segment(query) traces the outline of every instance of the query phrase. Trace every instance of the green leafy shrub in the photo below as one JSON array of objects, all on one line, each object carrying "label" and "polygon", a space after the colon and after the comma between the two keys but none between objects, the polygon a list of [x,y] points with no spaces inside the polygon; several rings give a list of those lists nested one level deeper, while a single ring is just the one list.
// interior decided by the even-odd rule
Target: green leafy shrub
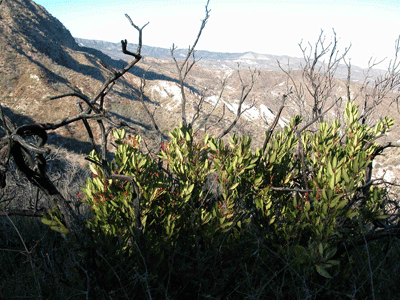
[{"label": "green leafy shrub", "polygon": [[[321,123],[317,132],[299,131],[301,117],[295,117],[289,125],[271,137],[264,149],[251,150],[251,137],[233,135],[228,143],[206,135],[201,139],[194,138],[192,129],[181,126],[170,133],[170,142],[162,144],[159,154],[142,153],[140,146],[141,136],[126,136],[125,130],[114,130],[117,148],[114,162],[108,166],[112,173],[131,176],[137,185],[140,196],[141,229],[135,230],[134,190],[129,182],[106,178],[103,171],[95,165],[90,166],[94,177],[87,180],[84,190],[86,202],[92,207],[93,217],[88,226],[94,232],[118,243],[119,249],[135,262],[135,270],[152,274],[152,283],[163,293],[174,285],[174,295],[181,297],[196,293],[203,295],[208,291],[210,296],[227,295],[233,290],[239,295],[251,291],[264,296],[274,289],[270,278],[276,278],[283,268],[294,277],[311,278],[314,283],[334,277],[347,276],[352,262],[351,253],[344,254],[338,250],[344,243],[361,238],[375,220],[385,219],[385,190],[365,182],[365,168],[369,165],[378,146],[375,140],[393,125],[393,120],[385,118],[373,128],[359,123],[357,106],[350,102],[346,104],[345,126],[336,121],[331,124]],[[89,158],[100,161],[98,155],[93,151]],[[186,274],[183,284],[182,272]]]}]

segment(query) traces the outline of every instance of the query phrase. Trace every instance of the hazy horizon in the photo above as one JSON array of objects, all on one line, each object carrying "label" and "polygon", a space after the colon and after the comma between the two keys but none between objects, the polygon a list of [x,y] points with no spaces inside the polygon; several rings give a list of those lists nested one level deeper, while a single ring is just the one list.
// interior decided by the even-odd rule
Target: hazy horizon
[{"label": "hazy horizon", "polygon": [[[196,49],[215,52],[253,52],[262,54],[285,55],[297,57],[303,56],[298,45],[302,40],[306,47],[309,41],[314,47],[322,28],[326,36],[327,45],[332,39],[332,28],[335,29],[339,42],[338,49],[341,53],[352,44],[348,57],[353,65],[366,67],[370,58],[374,57],[377,61],[388,58],[379,68],[385,68],[394,54],[395,40],[400,36],[400,1],[375,1],[371,0],[361,1],[352,0],[342,1],[327,0],[311,1],[238,1],[210,0],[210,18]],[[187,48],[196,38],[201,22],[205,15],[205,5],[207,1],[198,1],[183,2],[176,0],[163,1],[157,0],[115,1],[111,3],[107,1],[51,0],[37,0],[36,3],[43,6],[66,26],[74,37],[79,38],[117,42],[124,38],[133,43],[137,43],[137,34],[123,14],[128,13],[135,24],[141,27],[148,22],[151,23],[143,30],[143,43],[149,46],[170,48],[173,43],[180,48]]]}]

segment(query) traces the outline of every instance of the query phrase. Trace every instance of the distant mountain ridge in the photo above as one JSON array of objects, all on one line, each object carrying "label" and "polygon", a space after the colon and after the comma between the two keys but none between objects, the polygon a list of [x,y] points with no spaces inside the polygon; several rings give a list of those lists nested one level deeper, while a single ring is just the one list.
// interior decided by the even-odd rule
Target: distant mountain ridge
[{"label": "distant mountain ridge", "polygon": [[[277,70],[279,69],[277,65],[276,60],[284,61],[290,59],[290,61],[294,66],[298,67],[302,59],[288,56],[281,56],[266,54],[260,54],[253,52],[230,53],[226,52],[214,52],[202,50],[196,50],[196,58],[200,59],[199,64],[204,65],[204,61],[218,61],[226,63],[233,62],[236,66],[238,62],[245,64],[253,64],[257,61],[259,61],[259,67],[264,70]],[[108,55],[114,59],[126,59],[126,55],[121,52],[121,43],[116,43],[104,41],[75,38],[76,41],[80,46],[92,48],[99,50]],[[153,47],[144,45],[142,48],[142,52],[143,56],[148,56],[159,59],[170,60],[171,56],[170,49],[157,47]],[[178,49],[175,50],[175,55],[177,59],[185,57],[187,53],[187,49]],[[131,44],[132,47],[137,47],[137,44]],[[254,60],[254,62],[246,62],[246,60]]]},{"label": "distant mountain ridge", "polygon": [[[121,52],[121,43],[116,43],[98,40],[83,39],[79,38],[75,38],[75,40],[80,46],[92,48],[97,49],[105,53],[114,59],[126,59],[126,55]],[[142,54],[145,56],[150,56],[154,58],[161,59],[171,59],[170,49],[143,45],[142,50]],[[213,52],[200,50],[195,53],[203,59],[214,59],[216,60],[220,59],[222,60],[239,58],[238,57],[244,54],[242,53],[227,53]],[[186,54],[188,50],[184,49],[177,49],[175,52],[178,57]],[[133,48],[137,47],[137,44],[130,44]]]},{"label": "distant mountain ridge", "polygon": [[[293,57],[282,55],[261,54],[253,52],[230,53],[224,52],[214,52],[202,50],[196,50],[196,58],[201,60],[197,63],[202,66],[221,70],[238,69],[238,63],[240,68],[256,68],[260,70],[271,71],[280,71],[277,61],[286,68],[289,61],[291,69],[298,70],[304,62],[304,58]],[[128,57],[121,52],[121,44],[106,41],[75,38],[75,41],[82,47],[92,48],[100,51],[114,59],[125,59]],[[171,56],[170,49],[143,45],[142,50],[143,57],[149,56],[157,59],[172,60]],[[352,66],[352,81],[364,81],[366,69],[356,66]],[[335,77],[342,79],[347,79],[347,67],[344,65],[339,65]],[[175,49],[175,58],[182,59],[187,55],[187,49]],[[372,79],[382,75],[387,71],[376,69],[372,69],[369,75]],[[137,44],[131,44],[131,47],[136,48]]]},{"label": "distant mountain ridge", "polygon": [[[57,100],[49,100],[50,97],[77,91],[91,97],[111,74],[102,62],[117,69],[127,64],[124,60],[132,58],[121,53],[120,43],[74,39],[61,22],[52,16],[41,6],[29,0],[4,1],[0,10],[0,99],[3,107],[7,108],[14,119],[18,117],[27,117],[36,122],[53,122],[77,113],[76,98],[68,97]],[[220,104],[214,112],[215,117],[224,115],[224,119],[219,124],[219,130],[228,124],[236,117],[235,112],[243,83],[236,72],[239,62],[241,69],[241,75],[246,83],[251,76],[247,66],[261,70],[247,103],[248,111],[239,121],[234,131],[251,135],[262,142],[264,130],[274,117],[279,108],[282,96],[291,85],[284,73],[278,70],[276,60],[281,59],[284,66],[289,58],[293,69],[302,59],[248,52],[244,53],[220,53],[200,50],[196,52],[196,58],[202,58],[186,79],[187,115],[192,117],[200,98],[205,97],[204,113],[210,110],[220,94]],[[180,105],[181,101],[176,68],[170,57],[170,50],[156,47],[143,46],[142,54],[146,57],[116,82],[113,90],[107,95],[106,108],[115,119],[123,120],[136,129],[138,133],[151,135],[154,130],[149,117],[140,101],[141,79],[145,73],[146,80],[145,99],[161,129],[166,133],[179,124],[181,116]],[[86,140],[86,133],[81,124],[58,130],[57,135],[70,138],[66,146],[73,146],[72,139]],[[343,80],[335,80],[335,93],[340,97],[346,98]],[[285,108],[281,116],[287,119],[298,112],[294,103]],[[293,80],[299,83],[302,79],[302,71],[293,71]],[[187,49],[177,49],[175,53],[178,59],[185,56]],[[224,78],[229,78],[222,95],[221,84]],[[129,50],[135,51],[136,44],[128,43]],[[352,74],[356,74],[358,69],[354,66]],[[75,148],[82,152],[83,146],[77,146]],[[250,109],[253,100],[255,105]]]}]

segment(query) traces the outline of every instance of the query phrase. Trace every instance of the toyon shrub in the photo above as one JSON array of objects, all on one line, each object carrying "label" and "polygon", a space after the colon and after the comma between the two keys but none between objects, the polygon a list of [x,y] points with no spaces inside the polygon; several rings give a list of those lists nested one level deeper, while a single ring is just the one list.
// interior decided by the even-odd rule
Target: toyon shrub
[{"label": "toyon shrub", "polygon": [[[316,132],[300,130],[301,117],[295,117],[283,130],[272,135],[263,149],[252,150],[250,137],[233,135],[228,143],[206,135],[202,138],[194,138],[192,129],[181,126],[170,132],[170,141],[162,143],[158,154],[144,153],[141,148],[141,136],[127,136],[125,129],[114,130],[113,134],[117,148],[114,161],[108,166],[110,173],[131,176],[133,181],[109,179],[95,163],[91,163],[92,178],[88,179],[84,189],[84,201],[90,205],[93,216],[87,225],[93,234],[117,245],[115,252],[129,257],[137,269],[146,268],[158,285],[168,286],[179,280],[180,272],[186,272],[187,283],[176,292],[181,296],[188,295],[199,284],[219,293],[229,286],[243,286],[244,277],[232,275],[236,272],[249,272],[246,266],[252,266],[253,276],[267,276],[262,266],[267,260],[274,263],[268,266],[275,277],[281,267],[290,265],[289,271],[304,278],[313,278],[317,281],[326,278],[349,276],[353,261],[351,249],[369,232],[378,229],[372,225],[386,218],[386,190],[366,181],[366,169],[371,162],[379,145],[374,141],[393,125],[393,119],[383,118],[374,128],[359,123],[357,106],[348,101],[345,111],[345,124],[322,122]],[[90,152],[90,160],[101,161],[97,152]],[[140,199],[139,214],[135,210],[136,199]],[[136,219],[139,215],[141,221],[138,229]],[[132,184],[137,185],[135,194]]]}]

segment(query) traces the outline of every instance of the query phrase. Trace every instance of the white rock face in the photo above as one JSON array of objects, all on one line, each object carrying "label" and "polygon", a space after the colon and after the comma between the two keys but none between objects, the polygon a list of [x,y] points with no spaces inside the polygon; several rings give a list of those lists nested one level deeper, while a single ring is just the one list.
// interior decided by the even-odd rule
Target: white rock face
[{"label": "white rock face", "polygon": [[39,81],[39,77],[35,74],[30,74],[30,78],[33,79],[37,80],[38,81]]},{"label": "white rock face", "polygon": [[157,92],[160,96],[161,97],[166,99],[170,99],[170,100],[165,108],[170,111],[174,110],[175,109],[181,104],[182,100],[181,92],[179,87],[174,83],[166,82],[168,81],[159,81],[158,84],[151,87],[151,93]]},{"label": "white rock face", "polygon": [[259,55],[258,55],[257,59],[260,60],[269,60],[271,59],[266,56],[262,54],[261,54]]},{"label": "white rock face", "polygon": [[397,178],[397,177],[393,171],[389,170],[385,170],[380,168],[381,169],[378,169],[376,173],[375,173],[373,177],[376,178],[382,178],[382,176],[384,180],[388,182],[393,182],[398,179]]},{"label": "white rock face", "polygon": [[210,96],[205,98],[205,102],[210,103],[208,104],[215,105],[217,102],[219,97],[215,95],[214,96]]},{"label": "white rock face", "polygon": [[[242,116],[246,119],[249,120],[254,120],[259,119],[259,114],[260,116],[259,110],[255,107],[250,108],[250,106],[243,103],[241,109],[243,110],[241,111],[246,110],[243,114]],[[237,110],[239,106],[239,101],[235,99],[233,103],[229,103],[225,101],[224,102],[229,110],[233,113],[236,114]]]},{"label": "white rock face", "polygon": [[239,57],[241,59],[255,59],[257,58],[253,55],[255,54],[248,52],[250,53],[247,53]]},{"label": "white rock face", "polygon": [[[273,113],[268,107],[263,104],[261,104],[260,107],[260,115],[270,123],[273,122],[276,116]],[[286,119],[281,117],[278,121],[278,126],[279,124],[282,128],[285,127],[288,122]]]},{"label": "white rock face", "polygon": [[[275,115],[273,113],[266,105],[262,104],[261,104],[258,109],[256,106],[250,108],[250,106],[245,104],[242,104],[242,111],[247,110],[243,113],[242,117],[250,121],[260,120],[261,121],[267,120],[270,124],[275,119]],[[226,106],[232,113],[236,114],[239,105],[239,101],[235,100],[233,103],[229,103],[225,101],[224,102]],[[285,118],[280,118],[278,122],[278,123],[282,128],[285,127],[288,122]]]},{"label": "white rock face", "polygon": [[[153,93],[157,93],[161,98],[165,100],[162,106],[169,111],[173,111],[179,108],[182,102],[182,99],[180,87],[175,83],[161,80],[157,82],[157,84],[152,86],[151,89],[152,97],[154,97]],[[242,111],[246,110],[241,117],[249,121],[255,121],[260,120],[263,124],[265,120],[269,123],[273,122],[275,118],[274,114],[266,105],[262,104],[259,107],[255,106],[251,107],[247,104],[245,102],[242,106]],[[228,101],[221,98],[220,102],[224,103],[229,110],[234,114],[236,114],[238,109],[239,104],[239,100]],[[219,95],[213,95],[205,98],[205,102],[211,105],[215,105],[219,99]],[[278,125],[283,128],[289,121],[282,117],[278,120]],[[232,87],[228,86],[227,89],[233,89]]]}]

